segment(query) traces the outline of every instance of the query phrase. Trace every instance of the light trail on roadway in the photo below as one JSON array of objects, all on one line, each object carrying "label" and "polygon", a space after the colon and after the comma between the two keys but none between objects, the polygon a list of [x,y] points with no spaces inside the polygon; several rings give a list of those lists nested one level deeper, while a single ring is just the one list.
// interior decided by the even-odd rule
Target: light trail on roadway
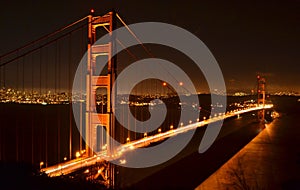
[{"label": "light trail on roadway", "polygon": [[147,136],[143,138],[123,144],[116,148],[116,153],[108,155],[106,150],[101,151],[97,153],[91,157],[82,157],[52,166],[45,168],[41,169],[41,172],[44,172],[51,177],[56,176],[64,175],[72,173],[84,167],[92,166],[97,163],[103,162],[103,161],[119,160],[121,164],[127,161],[119,158],[128,151],[134,151],[134,149],[147,146],[154,142],[157,142],[173,136],[193,130],[200,127],[203,127],[209,124],[229,118],[241,115],[242,114],[260,110],[265,109],[269,109],[273,107],[273,104],[267,104],[264,106],[260,106],[252,107],[230,111],[226,113],[220,113],[217,115],[204,120],[193,123],[190,120],[190,123],[184,126],[182,125],[175,129],[171,129],[168,131],[156,134],[151,136]]}]

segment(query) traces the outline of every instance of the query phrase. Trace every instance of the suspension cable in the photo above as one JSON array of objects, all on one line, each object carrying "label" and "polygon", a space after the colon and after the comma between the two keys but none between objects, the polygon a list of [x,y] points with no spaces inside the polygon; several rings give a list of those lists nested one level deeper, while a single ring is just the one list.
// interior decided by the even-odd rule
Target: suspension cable
[{"label": "suspension cable", "polygon": [[[81,29],[85,26],[95,21],[95,19],[91,21],[83,24],[68,32],[62,35],[47,42],[41,45],[26,52],[5,62],[1,64],[0,63],[0,67],[4,66],[18,59],[34,52],[37,50],[47,46],[53,43],[58,40],[63,38],[68,35],[76,31]],[[21,49],[23,49],[30,46],[31,45],[35,44],[37,42],[55,35],[56,34],[73,26],[81,22],[87,18],[89,17],[87,16],[71,24],[56,31],[48,35],[46,35],[35,41],[23,46],[23,47],[17,49],[7,53],[4,55],[0,56],[0,60],[5,57]]]},{"label": "suspension cable", "polygon": [[41,97],[42,92],[41,88],[42,90],[42,49],[40,49],[39,58],[39,94]]},{"label": "suspension cable", "polygon": [[[17,91],[19,90],[19,64],[20,60],[18,60],[17,65],[16,74],[17,72],[17,81],[16,84],[17,82],[16,86]],[[17,93],[18,93],[19,92],[17,92]]]},{"label": "suspension cable", "polygon": [[[146,47],[142,42],[137,36],[129,27],[120,16],[116,13],[117,18],[120,20],[120,21],[125,27],[132,35],[143,48],[146,52],[147,53],[148,53],[150,57],[155,58],[155,57]],[[163,65],[164,64],[160,64],[173,79],[178,83],[180,83]],[[190,90],[188,90],[185,86],[181,86],[181,88],[182,88],[187,91],[187,92],[191,94]],[[173,92],[175,91],[167,85],[167,89],[168,88]]]},{"label": "suspension cable", "polygon": [[[117,43],[119,43],[122,47],[122,48],[126,50],[126,51],[133,59],[138,60],[137,56],[135,55],[127,48],[125,46],[120,40],[116,38]],[[110,32],[107,27],[103,25],[103,28],[108,32]]]},{"label": "suspension cable", "polygon": [[84,26],[88,24],[89,23],[84,23],[86,24],[81,25],[70,31],[69,32],[62,35],[43,44],[24,53],[5,62],[1,64],[0,63],[0,67],[1,67],[10,63],[18,59],[34,52],[37,50],[47,46],[57,41],[58,40],[63,38],[76,31],[80,29]]},{"label": "suspension cable", "polygon": [[67,29],[79,23],[88,18],[88,16],[87,16],[83,18],[66,26],[59,29],[51,33],[41,37],[26,44],[16,49],[6,53],[0,56],[0,58],[3,58],[14,53],[26,48],[35,44],[36,43],[37,43],[45,39],[47,39]]},{"label": "suspension cable", "polygon": [[128,26],[116,12],[116,15],[117,17],[120,21],[132,35],[141,45],[148,54],[152,57],[154,57],[151,52],[147,49],[141,41],[135,34]]}]

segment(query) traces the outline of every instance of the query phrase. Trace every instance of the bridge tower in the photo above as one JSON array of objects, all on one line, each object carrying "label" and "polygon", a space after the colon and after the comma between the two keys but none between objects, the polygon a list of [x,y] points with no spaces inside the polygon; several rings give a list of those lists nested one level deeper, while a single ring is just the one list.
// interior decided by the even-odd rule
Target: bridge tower
[{"label": "bridge tower", "polygon": [[[257,102],[258,106],[265,106],[265,101],[266,93],[265,95],[266,91],[265,90],[266,80],[265,78],[260,76],[259,74],[257,77]],[[263,109],[258,111],[258,120],[263,123],[264,123],[265,119],[265,110]]]},{"label": "bridge tower", "polygon": [[[110,12],[103,16],[94,16],[94,12],[93,9],[88,17],[88,41],[87,64],[86,89],[86,153],[89,157],[93,156],[96,151],[99,151],[99,140],[101,139],[107,141],[102,144],[100,148],[105,144],[107,148],[107,156],[113,154],[112,142],[109,140],[108,136],[115,138],[115,118],[112,112],[112,108],[115,101],[114,92],[112,95],[112,84],[114,84],[116,76],[116,58],[111,56],[115,46],[114,41],[114,37],[112,33],[115,27],[115,11]],[[107,44],[94,45],[97,39],[97,28],[105,26],[109,31],[110,39]],[[108,187],[113,188],[115,179],[114,169],[114,165],[109,163],[106,165],[105,178],[105,182]],[[97,89],[105,90],[106,100],[102,99],[102,103],[106,108],[97,114],[95,98],[96,100],[96,93]],[[104,74],[96,73],[97,61],[101,56],[105,56],[108,60],[107,65],[107,69]],[[97,130],[103,130],[105,127],[106,131],[103,136],[99,138],[97,134]]]}]

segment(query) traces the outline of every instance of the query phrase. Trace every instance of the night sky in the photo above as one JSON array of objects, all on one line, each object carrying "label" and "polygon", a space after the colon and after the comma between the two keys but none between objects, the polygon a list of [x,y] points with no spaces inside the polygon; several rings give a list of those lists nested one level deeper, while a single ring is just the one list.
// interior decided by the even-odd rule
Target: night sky
[{"label": "night sky", "polygon": [[192,1],[188,0],[182,1],[175,0],[171,1],[145,1],[123,0],[118,1],[98,0],[65,0],[23,1],[17,0],[15,1],[0,1],[0,22],[1,28],[0,39],[1,43],[0,54],[5,53],[79,19],[87,15],[91,8],[95,9],[97,15],[102,15],[108,12],[113,8],[123,17],[127,24],[150,21],[163,22],[173,24],[183,28],[194,34],[206,44],[217,60],[223,72],[228,90],[244,90],[248,92],[255,87],[255,78],[258,73],[265,75],[268,81],[268,92],[287,91],[300,91],[300,65],[299,47],[300,41],[300,0],[287,0],[277,1],[273,0],[259,1]]}]

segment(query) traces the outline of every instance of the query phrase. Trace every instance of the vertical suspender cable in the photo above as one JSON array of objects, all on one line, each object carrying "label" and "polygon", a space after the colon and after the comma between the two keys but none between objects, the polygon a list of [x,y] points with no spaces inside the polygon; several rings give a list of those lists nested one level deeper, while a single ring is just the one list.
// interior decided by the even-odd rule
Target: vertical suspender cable
[{"label": "vertical suspender cable", "polygon": [[57,155],[58,163],[60,163],[61,159],[61,144],[60,146],[61,142],[60,144],[61,134],[61,118],[60,120],[61,116],[61,109],[60,111],[58,106],[57,108],[57,113],[56,111],[57,115],[57,137],[58,141],[57,146]]},{"label": "vertical suspender cable", "polygon": [[128,137],[129,139],[130,137],[130,121],[129,117],[130,111],[130,103],[129,105],[129,109],[127,113],[127,124],[128,122],[127,127],[128,125],[127,129],[127,133],[126,142]]},{"label": "vertical suspender cable", "polygon": [[58,49],[59,49],[57,44],[58,44],[57,40],[55,41],[54,50],[54,88],[55,100],[57,97],[56,95],[57,91],[56,91],[57,89],[57,70],[58,54]]},{"label": "vertical suspender cable", "polygon": [[[59,70],[60,60],[60,45],[57,40],[55,43],[55,65],[54,63],[55,67],[55,97],[58,98],[57,93],[57,83],[59,83],[59,73],[57,76],[57,71]],[[61,153],[60,141],[61,137],[60,132],[61,129],[60,124],[60,112],[59,107],[56,107],[57,111],[56,110],[57,116],[57,162],[60,163],[61,159],[61,158],[60,151]],[[57,99],[56,101],[58,101]]]},{"label": "vertical suspender cable", "polygon": [[24,65],[25,59],[24,61],[25,57],[22,57],[22,96],[24,96],[25,88],[25,70]]},{"label": "vertical suspender cable", "polygon": [[[0,58],[3,62],[3,58],[9,55],[15,55],[15,57],[8,61],[4,63],[0,62],[0,88],[3,86],[5,89],[7,86],[7,82],[11,82],[5,80],[11,76],[6,77],[6,72],[7,68],[6,64],[11,63],[16,60],[17,62],[16,68],[17,80],[16,87],[18,92],[22,84],[22,92],[23,92],[22,96],[23,98],[30,93],[30,84],[27,83],[31,81],[31,99],[32,101],[34,98],[34,89],[38,87],[38,83],[35,82],[36,72],[40,71],[39,76],[40,80],[39,85],[40,96],[41,98],[42,90],[42,52],[41,48],[47,46],[53,42],[50,37],[54,37],[57,34],[69,28],[86,19],[87,17],[80,20],[54,32],[39,39],[34,41],[4,55],[0,56]],[[31,57],[27,57],[27,61],[30,62],[31,58],[31,67],[31,71],[29,67],[25,71],[25,64],[26,56],[32,53],[37,50],[40,50],[39,59],[39,68],[35,68],[38,60],[32,54]],[[34,162],[33,154],[34,150],[34,140],[33,142],[34,128],[33,130],[34,125],[33,121],[34,115],[30,118],[32,119],[32,148],[31,146],[32,152],[32,162]],[[46,149],[45,147],[46,157],[46,165],[47,163],[47,152],[48,144],[47,146],[48,141],[47,132],[47,120],[46,122],[46,132],[45,137],[46,144],[45,142]],[[46,84],[46,93],[47,95],[48,83],[48,72],[46,67],[45,85]],[[52,41],[47,42],[43,44],[36,48],[37,43],[45,40],[50,39]],[[26,48],[30,50],[21,55],[19,55],[21,49],[22,50]],[[16,130],[17,135],[15,136],[20,136],[21,132],[20,130]],[[17,139],[18,143],[16,144],[22,146],[20,141],[21,140]],[[70,125],[72,128],[72,120],[70,117]],[[69,88],[71,82],[70,75],[69,77]],[[28,72],[27,77],[25,76],[25,72]],[[23,78],[22,83],[20,83],[21,77]],[[25,88],[28,91],[25,95]],[[18,126],[20,125],[20,121],[16,121],[18,122]],[[31,80],[30,79],[30,70],[31,72]],[[3,157],[1,153],[0,152],[0,157]],[[40,146],[43,146],[42,143],[40,143]],[[70,59],[70,65],[71,63],[71,57]],[[46,99],[50,99],[47,96]],[[46,55],[48,56],[49,51]],[[56,38],[58,39],[62,37]],[[9,86],[12,84],[8,84]],[[71,111],[70,114],[71,117]],[[41,139],[43,141],[45,140]]]},{"label": "vertical suspender cable", "polygon": [[[17,118],[16,123],[16,147],[17,147],[16,151],[17,155],[16,158],[17,158],[16,160],[18,163],[19,159],[19,146],[20,142],[19,137],[20,139],[19,134],[19,127],[21,131],[21,128],[19,126],[19,122]],[[16,89],[17,92],[15,93],[18,93],[18,89],[19,75],[19,71],[18,73],[19,67],[19,61],[18,59],[16,65],[17,67],[16,72],[17,76]],[[21,150],[23,149],[21,146]],[[18,50],[17,53],[18,55]],[[20,134],[22,134],[21,132]]]},{"label": "vertical suspender cable", "polygon": [[31,55],[31,101],[32,101],[34,97],[33,92],[34,94],[34,67],[35,69],[34,64],[34,57],[35,56]]},{"label": "vertical suspender cable", "polygon": [[[49,49],[50,48],[46,47],[47,51],[46,52],[45,71],[45,82],[46,100],[48,100],[48,72],[49,56]],[[47,168],[48,162],[48,119],[45,113],[45,164]]]},{"label": "vertical suspender cable", "polygon": [[[2,152],[3,148],[2,148],[4,143],[3,140],[3,127],[0,127],[0,160],[1,160],[5,161],[4,160],[2,157]],[[2,87],[1,85],[2,83],[1,84],[2,79],[1,76],[2,78],[1,71],[2,73],[2,69],[0,66],[0,91]],[[4,109],[3,111],[2,106],[1,107],[1,112],[4,113]],[[1,57],[0,59],[0,65],[1,63]],[[1,118],[3,116],[0,116],[0,120]]]},{"label": "vertical suspender cable", "polygon": [[[16,89],[17,93],[18,93],[19,89],[19,65],[20,59],[18,59],[17,62],[17,70],[16,68],[17,76]],[[18,53],[17,52],[17,54],[18,54]]]},{"label": "vertical suspender cable", "polygon": [[[45,97],[42,96],[47,93],[47,89],[46,88],[46,93],[43,94],[42,87],[42,83],[43,77],[42,78],[43,68],[42,66],[44,62],[45,66],[45,72],[47,72],[47,64],[46,60],[47,60],[48,51],[47,47],[45,47],[46,51],[45,55],[46,59],[44,59],[43,60],[43,55],[41,51],[40,62],[40,92],[40,96],[43,101]],[[48,121],[46,113],[44,108],[43,111],[44,115],[43,116],[45,121],[44,125],[45,129],[45,160],[45,165],[47,168],[48,164],[48,128],[47,124],[48,125],[47,121]],[[46,77],[45,80],[46,82]],[[45,62],[43,61],[45,60]]]},{"label": "vertical suspender cable", "polygon": [[3,66],[3,87],[6,88],[6,80],[5,82],[6,78],[5,80],[6,76],[6,66]]},{"label": "vertical suspender cable", "polygon": [[18,131],[18,127],[19,129],[18,124],[18,120],[15,120],[15,132],[16,138],[15,136],[16,150],[16,160],[18,163],[19,159],[19,140],[18,137],[19,139]]},{"label": "vertical suspender cable", "polygon": [[[135,119],[134,122],[134,140],[136,140],[136,126],[137,124],[136,123],[137,119]],[[134,107],[134,117],[137,118],[137,105],[138,105],[137,103]],[[134,88],[136,88],[135,93],[136,98],[134,99],[139,100],[137,99],[138,97],[138,85]],[[138,103],[140,102],[135,102]]]},{"label": "vertical suspender cable", "polygon": [[40,49],[39,58],[39,96],[41,99],[42,91],[41,92],[42,85],[42,81],[41,83],[42,79],[42,76],[41,78],[42,74],[42,49]]},{"label": "vertical suspender cable", "polygon": [[34,162],[34,128],[31,124],[31,163],[33,166]]},{"label": "vertical suspender cable", "polygon": [[49,56],[49,48],[46,47],[47,51],[46,52],[45,70],[45,87],[46,97],[48,97],[48,70]]},{"label": "vertical suspender cable", "polygon": [[[2,87],[2,67],[0,67],[0,90]],[[0,65],[1,63],[1,56],[0,58]],[[1,160],[1,156],[0,158]]]},{"label": "vertical suspender cable", "polygon": [[[80,85],[79,100],[80,98],[79,105],[79,134],[80,134],[79,137],[79,150],[81,153],[82,147],[82,101],[81,103],[82,95],[82,64],[79,64],[80,76]],[[82,47],[83,41],[83,26],[80,31],[80,51],[81,55],[83,51],[83,45]],[[73,94],[72,95],[73,97]]]},{"label": "vertical suspender cable", "polygon": [[[79,150],[81,153],[82,149],[82,141],[83,133],[82,129],[83,121],[83,115],[82,117],[83,112],[83,108],[82,101],[83,97],[82,96],[83,80],[82,76],[83,78],[83,64],[80,64],[80,94],[79,93],[80,99],[79,103],[80,105],[80,119],[79,117],[80,121],[79,132],[80,133],[79,140]],[[81,29],[81,42],[80,46],[81,48],[81,55],[84,55],[84,51],[83,44],[84,44],[83,39],[83,26]]]},{"label": "vertical suspender cable", "polygon": [[[71,52],[72,54],[71,49],[71,32],[69,35],[70,38],[69,39],[68,54],[69,52],[68,69],[68,85],[69,97],[71,97],[71,91],[72,93],[71,84]],[[72,157],[72,106],[71,101],[69,104],[69,152],[70,160]],[[70,101],[72,100],[68,100]]]}]

